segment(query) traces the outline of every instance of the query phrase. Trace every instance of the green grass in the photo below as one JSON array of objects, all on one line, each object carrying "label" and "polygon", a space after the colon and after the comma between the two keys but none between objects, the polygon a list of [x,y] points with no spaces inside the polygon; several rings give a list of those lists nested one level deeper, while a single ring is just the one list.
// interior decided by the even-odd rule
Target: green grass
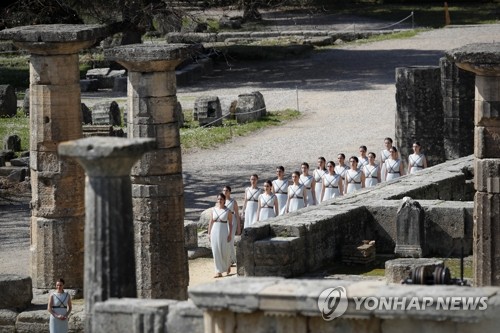
[{"label": "green grass", "polygon": [[[330,12],[373,18],[391,22],[397,22],[406,17],[413,11],[415,26],[438,28],[445,26],[445,17],[443,3],[429,4],[420,4],[416,1],[415,4],[369,4],[351,5],[341,8],[329,6]],[[494,23],[500,20],[499,3],[487,3],[453,4],[450,0],[448,9],[451,20],[451,24],[456,25],[477,24]]]},{"label": "green grass", "polygon": [[[237,124],[235,120],[223,120],[223,127],[213,127],[201,128],[196,121],[193,120],[192,111],[188,110],[184,110],[185,118],[185,125],[180,131],[182,148],[187,150],[200,148],[207,149],[215,147],[227,141],[236,136],[243,136],[255,131],[272,126],[278,126],[287,121],[298,118],[301,114],[297,111],[288,109],[282,111],[268,112],[268,115],[260,120],[243,124]],[[14,134],[18,135],[21,139],[22,150],[29,150],[29,117],[25,116],[21,109],[18,109],[17,115],[11,118],[0,118],[0,138],[4,138],[5,136]]]},{"label": "green grass", "polygon": [[185,120],[184,128],[180,130],[182,148],[187,150],[199,148],[204,149],[209,149],[220,145],[230,140],[236,136],[243,136],[255,131],[272,126],[278,126],[287,121],[298,118],[300,115],[299,111],[287,109],[282,111],[268,112],[268,115],[257,121],[241,124],[237,124],[235,120],[223,119],[223,126],[215,127],[200,127],[197,122],[193,120],[192,111],[184,110]]},{"label": "green grass", "polygon": [[0,137],[2,140],[8,135],[18,135],[21,139],[21,149],[24,151],[29,149],[29,117],[25,117],[23,110],[19,108],[18,109],[16,116],[9,118],[0,118]]}]

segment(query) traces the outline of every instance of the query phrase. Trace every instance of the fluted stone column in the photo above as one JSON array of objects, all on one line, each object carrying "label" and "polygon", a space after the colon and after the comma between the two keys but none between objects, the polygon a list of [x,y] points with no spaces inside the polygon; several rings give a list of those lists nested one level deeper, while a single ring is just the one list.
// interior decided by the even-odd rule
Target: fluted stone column
[{"label": "fluted stone column", "polygon": [[85,200],[86,210],[85,233],[85,282],[84,286],[85,312],[85,332],[99,331],[91,327],[94,313],[94,304],[111,298],[136,297],[136,285],[134,243],[134,231],[132,211],[130,170],[135,162],[147,151],[152,149],[155,144],[154,139],[129,139],[109,137],[94,137],[61,143],[58,148],[61,155],[75,158],[85,169],[87,175],[85,183]]},{"label": "fluted stone column", "polygon": [[62,277],[66,280],[65,288],[83,288],[83,242],[84,212],[84,174],[82,168],[74,161],[58,157],[57,148],[59,142],[82,138],[78,57],[79,51],[94,44],[106,32],[102,26],[90,25],[36,25],[12,28],[0,32],[0,38],[13,40],[15,45],[30,52],[30,161],[32,194],[31,243],[31,275],[34,288],[53,288],[56,279]]},{"label": "fluted stone column", "polygon": [[184,245],[184,203],[181,154],[179,128],[175,110],[177,104],[175,67],[187,57],[190,49],[188,45],[178,44],[148,45],[138,44],[113,48],[105,51],[105,56],[109,59],[119,62],[128,69],[128,138],[144,137],[155,138],[158,144],[157,149],[144,155],[132,170],[133,200],[138,288],[138,297],[155,298],[186,299],[189,279],[187,254]]},{"label": "fluted stone column", "polygon": [[475,124],[474,153],[475,157],[474,170],[474,181],[476,191],[474,209],[474,246],[473,250],[474,266],[474,279],[477,286],[493,285],[500,286],[500,42],[490,44],[472,44],[447,52],[447,57],[456,63],[458,67],[476,74],[475,85]]}]

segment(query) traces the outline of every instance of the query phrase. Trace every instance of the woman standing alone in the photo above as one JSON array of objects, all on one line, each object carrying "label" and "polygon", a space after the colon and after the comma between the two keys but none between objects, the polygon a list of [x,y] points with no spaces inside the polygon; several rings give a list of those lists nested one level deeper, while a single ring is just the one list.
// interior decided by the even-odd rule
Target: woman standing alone
[{"label": "woman standing alone", "polygon": [[56,281],[56,291],[52,293],[49,297],[48,306],[47,311],[51,314],[49,324],[49,329],[50,333],[68,333],[68,317],[71,312],[72,308],[71,296],[63,290],[65,281],[61,278]]}]

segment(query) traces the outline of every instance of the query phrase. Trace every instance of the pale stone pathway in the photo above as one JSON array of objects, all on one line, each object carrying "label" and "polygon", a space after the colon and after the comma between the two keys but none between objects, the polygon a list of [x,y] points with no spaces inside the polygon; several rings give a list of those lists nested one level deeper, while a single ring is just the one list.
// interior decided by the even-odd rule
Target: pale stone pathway
[{"label": "pale stone pathway", "polygon": [[269,111],[297,107],[296,88],[298,89],[299,108],[303,115],[300,120],[293,121],[283,126],[264,130],[245,137],[238,137],[231,142],[215,149],[183,155],[183,169],[185,181],[186,218],[196,221],[203,210],[213,205],[216,195],[226,183],[233,187],[233,196],[242,204],[243,193],[251,173],[260,174],[260,185],[264,180],[274,178],[276,165],[285,165],[287,176],[294,170],[300,170],[301,161],[309,162],[311,170],[316,167],[317,157],[323,156],[328,160],[336,160],[337,153],[344,152],[346,156],[357,155],[358,147],[363,144],[379,155],[385,136],[394,137],[395,129],[395,68],[403,66],[428,65],[437,65],[445,50],[476,42],[500,42],[500,25],[483,25],[479,26],[453,27],[424,32],[412,38],[391,40],[362,44],[352,44],[317,52],[309,58],[261,63],[243,62],[233,62],[230,70],[216,73],[213,79],[200,81],[196,86],[178,89],[179,98],[210,94],[235,99],[239,93],[258,90],[263,93]]}]

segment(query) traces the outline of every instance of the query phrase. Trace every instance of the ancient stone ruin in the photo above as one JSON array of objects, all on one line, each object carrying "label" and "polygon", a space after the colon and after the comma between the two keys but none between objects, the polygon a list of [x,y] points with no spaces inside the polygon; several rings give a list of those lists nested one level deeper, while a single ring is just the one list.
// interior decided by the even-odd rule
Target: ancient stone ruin
[{"label": "ancient stone ruin", "polygon": [[[32,107],[31,172],[33,189],[32,246],[32,278],[34,288],[48,289],[59,275],[66,276],[68,287],[82,287],[83,266],[80,261],[85,248],[86,331],[155,331],[220,332],[290,331],[319,332],[338,330],[389,332],[395,331],[416,332],[435,330],[478,332],[495,331],[500,323],[498,313],[500,301],[500,232],[499,228],[500,192],[500,126],[498,108],[500,101],[500,44],[481,44],[450,51],[447,56],[461,68],[476,73],[475,136],[474,157],[463,157],[372,188],[246,228],[238,247],[238,274],[246,276],[192,288],[187,294],[187,261],[184,247],[182,174],[178,122],[176,118],[175,67],[190,51],[187,45],[130,45],[109,50],[105,56],[123,64],[129,70],[129,102],[128,136],[134,140],[91,139],[59,144],[82,136],[78,78],[75,74],[78,50],[91,45],[101,33],[99,26],[37,26],[38,31],[24,27],[1,31],[0,36],[14,39],[17,45],[31,52],[31,103]],[[476,285],[489,287],[471,288],[410,285],[406,286],[387,285],[385,281],[282,279],[313,272],[342,257],[342,250],[375,238],[377,253],[393,254],[398,243],[414,246],[413,252],[443,256],[452,253],[474,254],[474,276]],[[331,285],[343,288],[343,317],[332,322],[325,320],[325,311],[319,311],[321,296]],[[455,296],[481,298],[481,308],[453,310],[437,308],[440,299]],[[373,305],[387,295],[409,298],[418,295],[416,310],[402,306],[391,311]],[[63,154],[77,157],[87,170],[87,199],[85,232],[89,234],[83,245],[83,171]],[[404,197],[413,198],[406,219],[400,230],[395,224]],[[156,148],[148,152],[132,167],[134,160],[151,147],[151,141],[138,138],[155,138]],[[370,258],[374,247],[357,248],[366,258]],[[412,263],[399,262],[399,271],[407,272]],[[41,69],[66,68],[60,78],[59,72]],[[61,261],[68,262],[62,271],[55,265]],[[361,310],[359,298],[370,299]],[[109,209],[110,205],[121,207],[116,212]],[[105,237],[110,229],[116,238]],[[108,158],[118,158],[118,163],[111,163]],[[126,298],[138,296],[155,299]],[[425,262],[430,267],[437,263]]]},{"label": "ancient stone ruin", "polygon": [[211,126],[222,126],[222,111],[220,101],[217,96],[203,96],[199,97],[195,100],[193,111],[193,116],[194,120],[197,120],[200,126],[210,125]]}]

